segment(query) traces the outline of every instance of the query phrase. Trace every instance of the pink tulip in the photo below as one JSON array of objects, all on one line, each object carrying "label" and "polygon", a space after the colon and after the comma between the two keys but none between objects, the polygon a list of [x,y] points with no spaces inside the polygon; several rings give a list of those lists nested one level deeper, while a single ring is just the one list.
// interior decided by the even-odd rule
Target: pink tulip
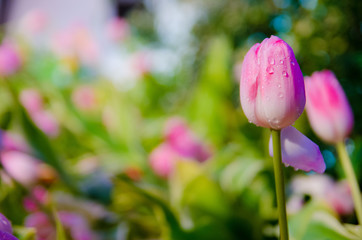
[{"label": "pink tulip", "polygon": [[[12,227],[11,223],[4,215],[0,213],[0,232],[5,232],[11,234],[12,234]],[[1,237],[0,239],[2,239]]]},{"label": "pink tulip", "polygon": [[38,160],[24,153],[13,151],[5,151],[1,153],[1,162],[4,168],[9,175],[14,179],[25,186],[29,186],[33,185],[37,182],[38,178],[38,167],[40,163]]},{"label": "pink tulip", "polygon": [[329,143],[337,143],[343,141],[351,131],[354,123],[352,110],[349,104],[346,95],[332,71],[327,70],[319,72],[314,72],[311,77],[306,77],[306,91],[307,99],[306,108],[309,121],[313,129],[320,138]]},{"label": "pink tulip", "polygon": [[17,71],[21,64],[21,58],[19,53],[15,46],[13,45],[9,42],[3,42],[0,46],[0,76],[8,76],[13,74]]},{"label": "pink tulip", "polygon": [[275,129],[281,129],[293,124],[303,111],[305,104],[305,94],[303,76],[295,57],[292,48],[285,42],[281,39],[275,36],[271,36],[271,38],[266,38],[261,44],[257,43],[249,50],[244,59],[242,66],[240,88],[240,96],[242,108],[248,120],[258,126]]},{"label": "pink tulip", "polygon": [[155,173],[160,176],[165,178],[169,176],[172,172],[174,167],[175,162],[179,157],[179,156],[175,150],[168,144],[167,143],[163,143],[154,149],[150,155],[150,164]]},{"label": "pink tulip", "polygon": [[[281,130],[281,140],[282,158],[282,162],[287,166],[292,166],[296,170],[300,169],[308,172],[312,170],[318,173],[323,173],[326,168],[322,155],[318,146],[313,142],[293,127],[289,126]],[[271,156],[273,156],[272,140],[270,137],[269,146],[269,151]]]},{"label": "pink tulip", "polygon": [[44,106],[43,105],[43,99],[41,95],[38,90],[34,89],[26,89],[20,92],[20,100],[25,109],[31,114],[32,113],[38,112],[42,110]]}]

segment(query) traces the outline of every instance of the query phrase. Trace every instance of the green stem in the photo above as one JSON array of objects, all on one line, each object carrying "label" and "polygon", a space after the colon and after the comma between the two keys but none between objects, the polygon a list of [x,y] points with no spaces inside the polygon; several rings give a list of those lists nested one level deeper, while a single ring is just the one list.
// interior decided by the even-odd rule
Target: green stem
[{"label": "green stem", "polygon": [[340,142],[336,144],[337,150],[341,163],[343,169],[350,187],[352,195],[359,224],[362,224],[362,199],[356,176],[348,154],[346,150],[345,144],[342,142]]},{"label": "green stem", "polygon": [[286,212],[285,195],[283,170],[282,167],[281,151],[280,134],[280,130],[275,130],[271,130],[272,135],[273,147],[273,154],[275,183],[276,189],[277,205],[279,218],[280,238],[282,240],[288,240],[288,228]]}]

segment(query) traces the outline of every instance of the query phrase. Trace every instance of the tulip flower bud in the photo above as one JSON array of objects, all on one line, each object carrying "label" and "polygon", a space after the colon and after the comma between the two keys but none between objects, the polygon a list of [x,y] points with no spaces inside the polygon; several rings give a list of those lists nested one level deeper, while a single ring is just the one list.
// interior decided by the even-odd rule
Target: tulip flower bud
[{"label": "tulip flower bud", "polygon": [[325,141],[331,143],[337,143],[344,140],[352,130],[354,121],[352,111],[345,94],[334,74],[330,70],[326,70],[319,72],[314,72],[311,77],[306,77],[306,92],[307,98],[306,109],[310,124],[313,129],[318,136]]},{"label": "tulip flower bud", "polygon": [[244,59],[241,72],[240,92],[240,96],[242,108],[248,120],[258,126],[275,129],[281,129],[293,124],[303,111],[305,104],[305,94],[303,76],[295,57],[292,48],[285,42],[281,39],[275,36],[271,36],[271,38],[266,38],[261,44],[257,43],[249,50]]}]

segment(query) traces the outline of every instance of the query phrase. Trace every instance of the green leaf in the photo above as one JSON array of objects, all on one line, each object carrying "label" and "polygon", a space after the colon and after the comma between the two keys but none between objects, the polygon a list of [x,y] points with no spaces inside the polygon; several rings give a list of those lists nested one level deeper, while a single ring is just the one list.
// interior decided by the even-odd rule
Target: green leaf
[{"label": "green leaf", "polygon": [[335,216],[333,212],[322,202],[311,202],[302,209],[299,213],[294,216],[290,217],[289,225],[290,231],[291,239],[300,240],[312,240],[316,239],[321,240],[356,240],[360,239],[356,234],[350,231],[341,224]]},{"label": "green leaf", "polygon": [[53,214],[55,222],[56,228],[56,239],[54,240],[67,240],[66,234],[64,230],[63,226],[58,215],[55,210],[53,210]]}]

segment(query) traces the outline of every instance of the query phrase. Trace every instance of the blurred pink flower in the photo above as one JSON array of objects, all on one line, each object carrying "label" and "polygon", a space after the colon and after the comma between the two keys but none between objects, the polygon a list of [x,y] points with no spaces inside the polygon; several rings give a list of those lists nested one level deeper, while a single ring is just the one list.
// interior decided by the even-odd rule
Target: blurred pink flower
[{"label": "blurred pink flower", "polygon": [[92,110],[96,107],[97,103],[97,100],[95,90],[93,87],[87,86],[79,86],[81,87],[77,87],[73,92],[72,97],[73,102],[75,105],[77,107],[82,110]]},{"label": "blurred pink flower", "polygon": [[326,203],[337,213],[341,215],[350,214],[353,212],[354,206],[352,197],[347,182],[343,181],[339,182],[335,182],[332,178],[326,175],[320,175],[302,176],[300,175],[293,178],[290,185],[291,190],[292,194],[288,202],[288,211],[295,213],[301,209],[304,204],[304,199],[305,195],[309,196],[313,200],[321,201]]},{"label": "blurred pink flower", "polygon": [[4,41],[0,46],[0,76],[8,76],[13,74],[17,71],[21,64],[21,57],[19,52],[13,44],[7,41]]},{"label": "blurred pink flower", "polygon": [[33,113],[30,114],[32,119],[38,128],[40,129],[46,134],[51,137],[55,137],[58,136],[59,132],[59,124],[56,118],[49,112],[45,110],[41,111],[40,111]]},{"label": "blurred pink flower", "polygon": [[28,211],[31,212],[39,211],[40,210],[38,205],[37,203],[45,205],[48,201],[48,197],[49,198],[47,190],[43,187],[41,186],[37,186],[32,189],[31,194],[32,196],[25,197],[23,201],[24,208]]},{"label": "blurred pink flower", "polygon": [[11,234],[12,234],[12,226],[10,221],[1,213],[0,214],[0,231],[5,232]]},{"label": "blurred pink flower", "polygon": [[2,151],[17,151],[26,153],[30,153],[31,152],[31,148],[30,147],[21,135],[15,134],[10,132],[2,131],[0,129],[0,146]]},{"label": "blurred pink flower", "polygon": [[194,134],[184,121],[180,118],[172,118],[167,121],[165,131],[165,139],[176,152],[183,157],[195,159],[202,162],[208,159],[211,155],[210,151],[202,142],[198,140]]},{"label": "blurred pink flower", "polygon": [[145,52],[138,52],[133,55],[131,60],[132,62],[132,67],[140,76],[144,76],[145,74],[149,73],[151,69],[151,65],[149,61],[148,56]]},{"label": "blurred pink flower", "polygon": [[73,58],[75,57],[83,63],[87,65],[91,65],[95,63],[98,59],[99,55],[99,50],[94,38],[91,34],[87,28],[80,24],[74,24],[68,28],[56,34],[53,39],[53,44],[52,44],[54,52],[61,58]]},{"label": "blurred pink flower", "polygon": [[162,144],[155,148],[150,155],[149,160],[150,158],[150,164],[155,173],[160,176],[165,178],[169,176],[173,170],[175,162],[179,157],[179,155],[175,151],[170,145],[166,143],[162,143]]},{"label": "blurred pink flower", "polygon": [[329,143],[337,143],[343,141],[351,131],[354,123],[352,110],[348,102],[348,100],[342,88],[334,74],[330,70],[325,70],[320,72],[314,72],[311,77],[306,77],[305,79],[307,99],[306,109],[309,121],[313,129],[320,138]]},{"label": "blurred pink flower", "polygon": [[23,33],[25,32],[31,35],[35,35],[38,34],[44,30],[48,22],[48,17],[45,12],[40,9],[34,9],[26,13],[26,15],[22,18],[21,23],[21,29]]},{"label": "blurred pink flower", "polygon": [[154,149],[150,155],[150,162],[151,166],[157,175],[164,177],[168,177],[172,172],[176,161],[181,160],[195,160],[201,162],[205,161],[212,156],[211,150],[199,140],[196,137],[193,132],[189,128],[183,119],[174,117],[167,121],[164,133],[165,135],[165,141]]},{"label": "blurred pink flower", "polygon": [[1,154],[1,162],[4,168],[9,175],[20,183],[25,186],[29,186],[33,185],[37,182],[38,178],[38,168],[40,161],[24,153],[19,152],[15,151],[2,151]]},{"label": "blurred pink flower", "polygon": [[108,23],[106,27],[106,32],[109,39],[116,42],[124,40],[129,34],[129,26],[126,20],[125,19],[116,17],[116,18],[111,19]]},{"label": "blurred pink flower", "polygon": [[[281,129],[281,142],[282,158],[282,162],[287,166],[292,166],[296,170],[300,169],[307,172],[312,170],[318,173],[323,173],[326,168],[322,155],[318,146],[292,126]],[[272,157],[273,155],[273,148],[272,139],[270,136],[269,147],[269,152]]]},{"label": "blurred pink flower", "polygon": [[[74,240],[92,240],[92,232],[89,227],[88,222],[80,215],[72,212],[60,211],[58,215],[63,226],[72,238]],[[32,227],[36,229],[37,240],[54,240],[56,235],[56,231],[54,226],[45,213],[41,212],[36,212],[29,215],[25,220],[25,227]]]},{"label": "blurred pink flower", "polygon": [[247,53],[244,58],[242,66],[240,86],[240,99],[243,111],[248,120],[258,126],[274,129],[281,129],[291,125],[297,120],[304,110],[305,102],[305,87],[302,73],[294,55],[292,48],[283,40],[275,36],[272,36],[263,40],[261,44],[257,43]]},{"label": "blurred pink flower", "polygon": [[39,91],[35,89],[25,89],[21,91],[20,96],[20,100],[25,109],[31,114],[42,110],[44,106],[43,105],[43,99]]}]

